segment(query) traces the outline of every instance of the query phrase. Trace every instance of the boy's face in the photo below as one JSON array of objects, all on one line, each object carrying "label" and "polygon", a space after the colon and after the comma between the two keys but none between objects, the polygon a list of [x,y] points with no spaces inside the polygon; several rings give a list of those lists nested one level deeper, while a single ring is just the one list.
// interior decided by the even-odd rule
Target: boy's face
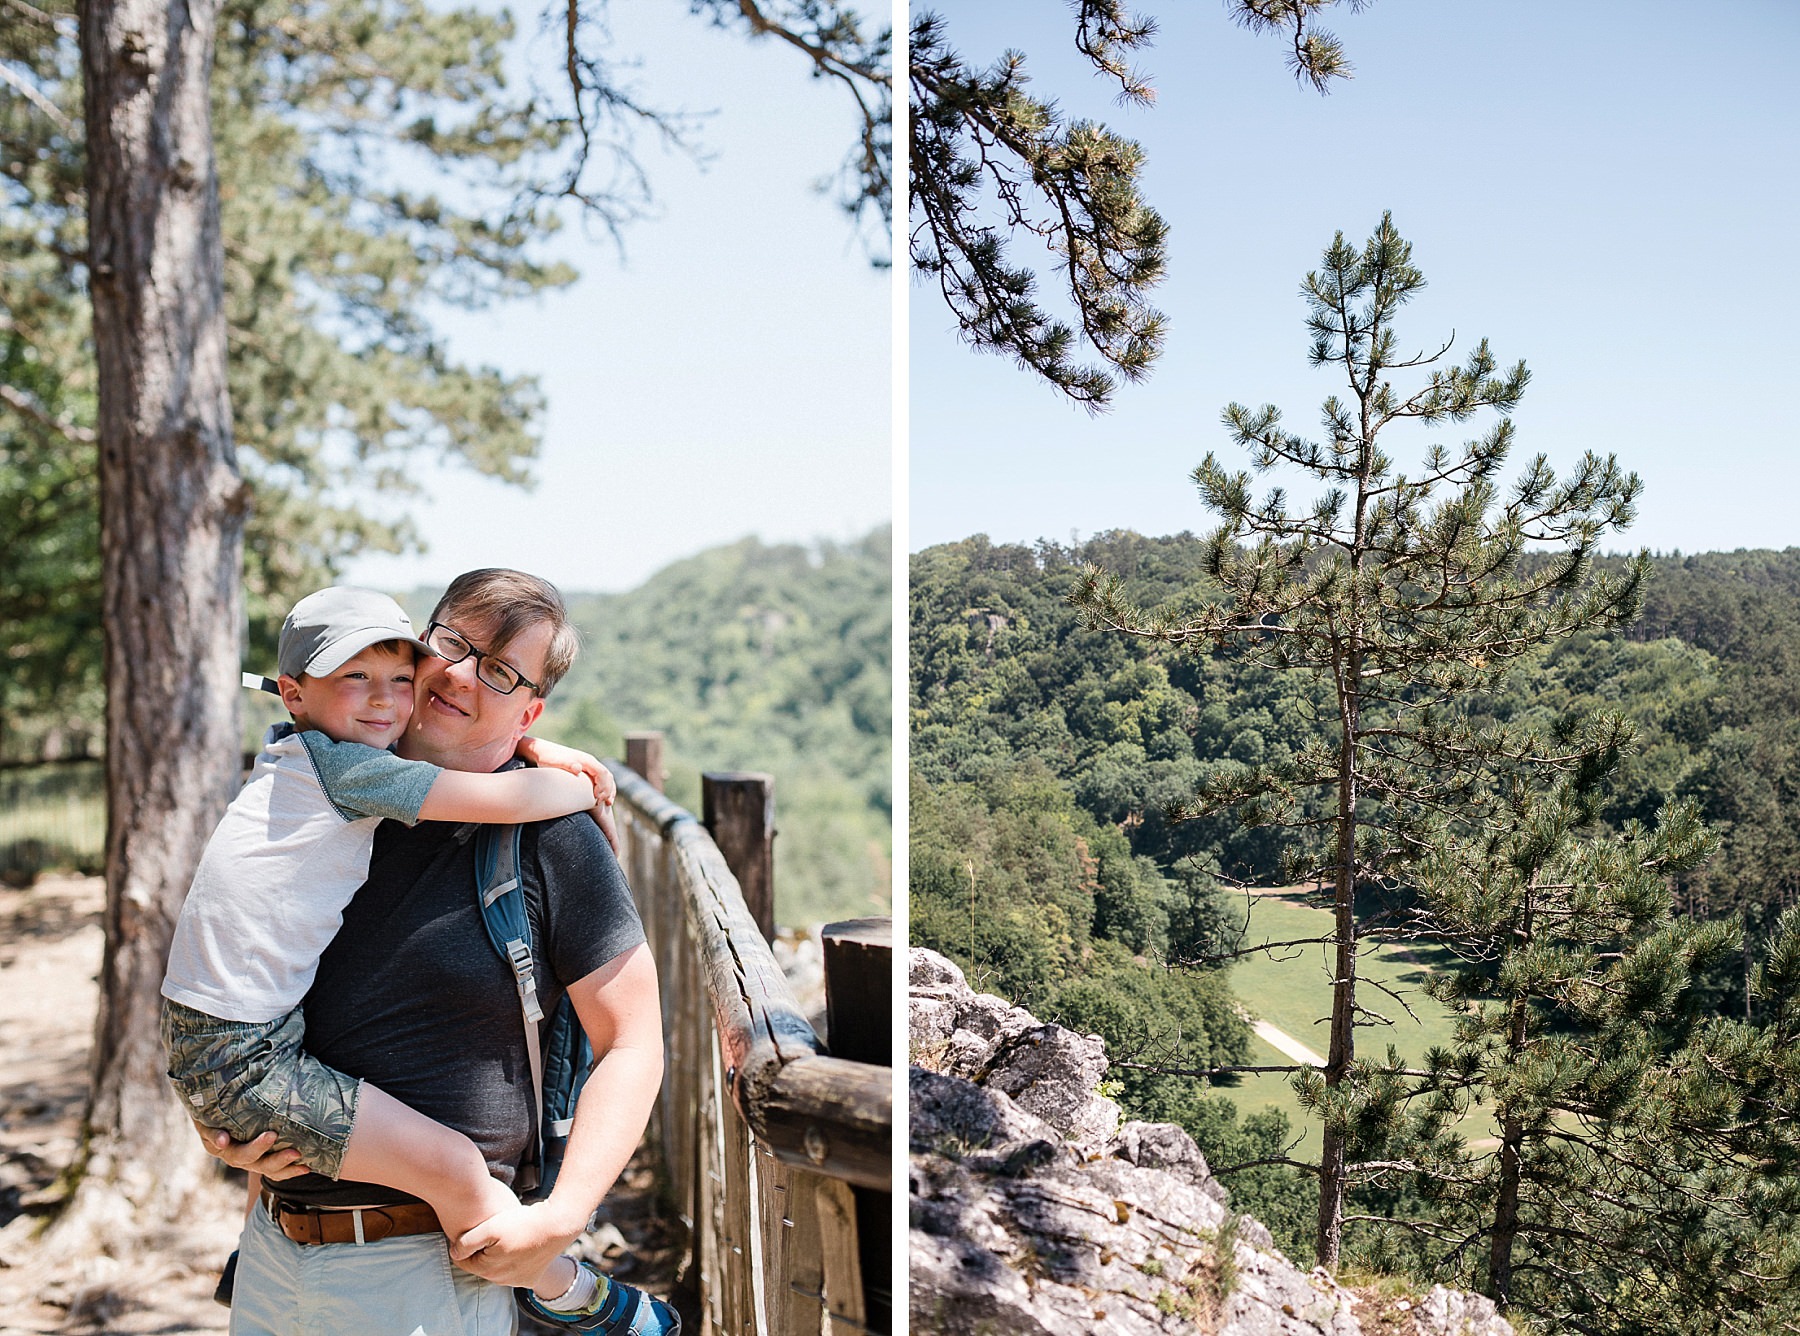
[{"label": "boy's face", "polygon": [[281,677],[282,698],[299,728],[319,731],[339,742],[356,742],[386,750],[401,736],[412,713],[414,688],[414,652],[410,647],[379,644],[365,648],[333,672],[322,676]]}]

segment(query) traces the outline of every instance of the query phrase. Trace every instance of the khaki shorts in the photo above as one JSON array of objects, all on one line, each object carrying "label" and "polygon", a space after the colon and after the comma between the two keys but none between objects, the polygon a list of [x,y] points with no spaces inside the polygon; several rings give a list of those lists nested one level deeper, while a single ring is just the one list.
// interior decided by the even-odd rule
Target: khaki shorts
[{"label": "khaki shorts", "polygon": [[513,1336],[518,1328],[513,1290],[481,1279],[456,1267],[449,1259],[446,1236],[438,1233],[388,1238],[366,1244],[299,1245],[281,1234],[261,1207],[252,1210],[241,1237],[230,1324],[232,1336],[456,1336]]},{"label": "khaki shorts", "polygon": [[203,1125],[228,1131],[234,1140],[247,1141],[270,1130],[276,1132],[279,1146],[295,1148],[308,1169],[337,1179],[354,1122],[360,1083],[306,1055],[301,1046],[305,1028],[298,1008],[271,1022],[255,1023],[222,1020],[164,998],[161,1029],[169,1060],[169,1076],[187,1112]]}]

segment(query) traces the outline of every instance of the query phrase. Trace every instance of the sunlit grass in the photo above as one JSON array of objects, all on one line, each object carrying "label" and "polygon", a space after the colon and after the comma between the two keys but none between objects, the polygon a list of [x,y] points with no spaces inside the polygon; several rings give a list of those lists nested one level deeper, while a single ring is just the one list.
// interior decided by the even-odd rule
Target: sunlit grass
[{"label": "sunlit grass", "polygon": [[[1456,1020],[1450,1010],[1426,995],[1423,986],[1431,968],[1445,966],[1444,953],[1434,948],[1385,945],[1367,948],[1360,957],[1358,999],[1365,1007],[1387,1018],[1392,1024],[1357,1030],[1358,1056],[1381,1060],[1391,1043],[1407,1066],[1419,1066],[1430,1047],[1450,1045]],[[1307,944],[1245,955],[1232,967],[1232,988],[1253,1018],[1266,1020],[1321,1055],[1329,1048],[1328,1024],[1334,948],[1315,939]],[[1332,930],[1332,914],[1291,899],[1266,896],[1249,898],[1243,946],[1324,938]],[[1240,1116],[1270,1108],[1286,1113],[1295,1133],[1302,1134],[1300,1157],[1318,1151],[1318,1126],[1302,1108],[1285,1075],[1272,1073],[1241,1077],[1235,1086],[1219,1086],[1216,1091],[1236,1101]],[[1461,1122],[1464,1138],[1492,1136],[1492,1122],[1485,1109],[1476,1109]],[[1259,1038],[1253,1040],[1252,1065],[1290,1064],[1294,1061]],[[1391,989],[1405,1004],[1377,987]]]},{"label": "sunlit grass", "polygon": [[19,882],[47,870],[97,871],[104,859],[105,809],[99,761],[75,765],[52,766],[0,773],[0,875]]}]

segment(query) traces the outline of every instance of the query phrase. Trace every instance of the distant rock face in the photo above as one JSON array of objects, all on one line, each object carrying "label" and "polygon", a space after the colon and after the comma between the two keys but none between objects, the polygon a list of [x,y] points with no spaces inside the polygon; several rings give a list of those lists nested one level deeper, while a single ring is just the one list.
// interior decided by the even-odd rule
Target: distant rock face
[{"label": "distant rock face", "polygon": [[[1096,1092],[1107,1065],[1102,1041],[1047,1024],[994,996],[974,994],[955,965],[931,951],[910,952],[910,1330],[947,1336],[1079,1336],[1099,1332],[1132,1336],[1192,1331],[1234,1336],[1363,1336],[1359,1299],[1322,1272],[1302,1273],[1277,1251],[1267,1230],[1251,1217],[1234,1214],[1194,1140],[1179,1126],[1121,1121],[1120,1107]],[[1384,1307],[1378,1330],[1396,1336],[1513,1336],[1487,1299],[1438,1288],[1423,1299]]]}]

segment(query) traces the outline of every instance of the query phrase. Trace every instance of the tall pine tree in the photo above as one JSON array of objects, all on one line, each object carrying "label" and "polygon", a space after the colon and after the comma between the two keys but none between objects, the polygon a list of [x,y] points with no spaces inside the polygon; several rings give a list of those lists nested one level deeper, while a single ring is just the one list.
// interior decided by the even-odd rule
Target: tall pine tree
[{"label": "tall pine tree", "polygon": [[[1401,1117],[1405,1084],[1357,1060],[1356,1031],[1387,1020],[1359,995],[1360,907],[1373,892],[1399,889],[1446,819],[1489,790],[1496,772],[1570,765],[1523,730],[1477,722],[1468,706],[1494,690],[1508,666],[1538,646],[1584,629],[1621,625],[1636,613],[1646,557],[1615,575],[1597,575],[1591,565],[1601,536],[1630,522],[1638,479],[1590,453],[1561,481],[1541,455],[1525,467],[1502,499],[1502,476],[1513,445],[1512,412],[1529,381],[1523,362],[1503,371],[1483,340],[1460,366],[1447,362],[1450,343],[1429,354],[1402,354],[1395,320],[1424,283],[1407,243],[1387,216],[1360,250],[1338,235],[1303,285],[1312,365],[1332,369],[1348,393],[1325,400],[1319,441],[1287,432],[1276,407],[1225,409],[1224,426],[1260,473],[1287,466],[1324,488],[1313,503],[1294,509],[1280,487],[1255,500],[1250,473],[1232,472],[1211,453],[1193,474],[1204,502],[1222,518],[1204,558],[1216,595],[1196,616],[1149,615],[1129,604],[1118,580],[1091,568],[1072,596],[1091,626],[1193,647],[1230,646],[1256,663],[1322,678],[1337,707],[1323,738],[1286,761],[1221,770],[1197,794],[1188,815],[1233,811],[1248,825],[1288,827],[1293,837],[1290,875],[1328,884],[1334,917],[1332,1006],[1326,1068],[1296,1077],[1301,1098],[1323,1121],[1316,1245],[1321,1265],[1339,1264],[1353,1143],[1374,1142]],[[1396,426],[1461,423],[1485,411],[1497,415],[1491,429],[1455,449],[1432,442],[1415,471],[1399,472],[1383,441]],[[1527,561],[1534,545],[1555,555]]]}]

